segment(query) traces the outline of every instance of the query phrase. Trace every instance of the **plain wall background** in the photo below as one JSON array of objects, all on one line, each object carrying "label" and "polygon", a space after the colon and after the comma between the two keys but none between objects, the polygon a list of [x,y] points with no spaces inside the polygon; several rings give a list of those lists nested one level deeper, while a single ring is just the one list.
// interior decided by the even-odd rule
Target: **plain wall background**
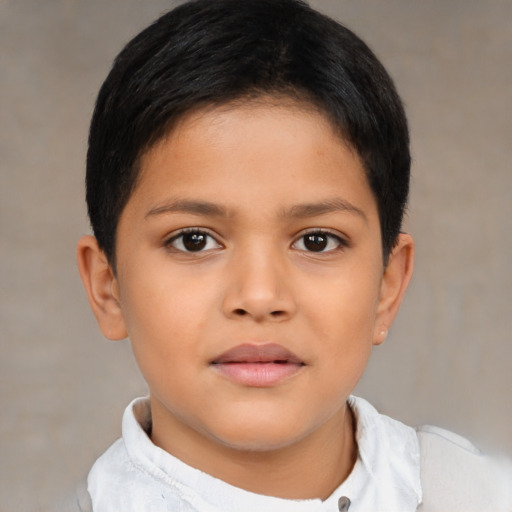
[{"label": "plain wall background", "polygon": [[[508,0],[386,0],[312,0],[312,5],[344,22],[370,44],[395,79],[410,118],[414,162],[411,201],[407,225],[417,241],[416,272],[404,306],[386,343],[377,349],[357,392],[374,402],[383,411],[410,424],[433,423],[455,430],[489,449],[500,447],[512,454],[512,270],[512,111],[512,2]],[[77,238],[88,231],[84,202],[83,177],[88,125],[97,91],[122,45],[157,16],[172,7],[174,2],[159,0],[0,0],[1,325],[0,354],[0,511],[52,510],[52,504],[87,473],[92,463],[120,433],[120,416],[129,399],[146,391],[126,342],[104,342],[87,304],[76,269],[74,255]]]}]

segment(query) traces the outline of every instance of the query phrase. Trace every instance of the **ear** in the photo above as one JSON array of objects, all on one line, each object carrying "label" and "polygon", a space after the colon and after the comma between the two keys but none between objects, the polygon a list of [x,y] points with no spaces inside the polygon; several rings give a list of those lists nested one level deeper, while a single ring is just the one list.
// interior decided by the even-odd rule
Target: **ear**
[{"label": "ear", "polygon": [[381,286],[380,297],[377,312],[373,342],[374,346],[383,343],[394,320],[401,304],[404,295],[413,273],[414,253],[414,242],[411,236],[402,232],[398,238],[397,243],[390,254],[388,263],[384,271]]},{"label": "ear", "polygon": [[87,294],[90,306],[95,316],[101,331],[105,337],[111,340],[119,340],[125,338],[127,334],[120,304],[118,282],[104,252],[99,248],[96,238],[92,236],[84,236],[79,241],[77,247],[77,259],[80,275]]}]

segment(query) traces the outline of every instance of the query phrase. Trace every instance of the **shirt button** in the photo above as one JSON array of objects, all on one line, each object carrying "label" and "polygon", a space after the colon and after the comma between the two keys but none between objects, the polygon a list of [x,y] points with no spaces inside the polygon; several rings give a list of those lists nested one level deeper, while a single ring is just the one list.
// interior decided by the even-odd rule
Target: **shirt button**
[{"label": "shirt button", "polygon": [[351,502],[349,498],[344,496],[343,496],[339,498],[338,502],[338,506],[339,512],[347,512],[349,509]]}]

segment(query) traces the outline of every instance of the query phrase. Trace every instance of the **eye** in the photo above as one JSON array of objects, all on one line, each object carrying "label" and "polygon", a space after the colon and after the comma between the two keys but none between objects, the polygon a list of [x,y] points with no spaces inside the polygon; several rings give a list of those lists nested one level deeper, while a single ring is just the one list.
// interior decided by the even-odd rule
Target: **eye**
[{"label": "eye", "polygon": [[303,235],[293,244],[293,248],[303,251],[320,253],[333,251],[342,247],[346,247],[347,243],[341,237],[324,231],[312,231]]},{"label": "eye", "polygon": [[197,229],[191,229],[189,230],[184,230],[173,236],[167,241],[165,245],[170,248],[174,249],[178,251],[191,253],[194,252],[200,252],[220,248],[221,246],[208,232]]}]

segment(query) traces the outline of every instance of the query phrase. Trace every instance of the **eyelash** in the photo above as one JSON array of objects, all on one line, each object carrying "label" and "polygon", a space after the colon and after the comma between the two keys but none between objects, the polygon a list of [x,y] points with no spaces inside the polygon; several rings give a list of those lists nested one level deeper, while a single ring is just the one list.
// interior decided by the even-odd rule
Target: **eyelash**
[{"label": "eyelash", "polygon": [[[173,235],[165,241],[164,246],[170,250],[189,254],[200,253],[205,251],[205,246],[206,246],[213,241],[217,247],[214,248],[222,247],[222,246],[211,233],[204,229],[196,228],[187,228],[181,230]],[[206,240],[204,246],[200,246],[198,251],[191,250],[187,250],[184,244],[184,237],[187,235],[191,235],[204,236]],[[183,248],[177,247],[173,244],[180,240]],[[213,250],[209,246],[206,250]]]},{"label": "eyelash", "polygon": [[324,254],[342,250],[349,245],[346,239],[339,235],[324,229],[314,229],[314,228],[302,233],[292,245],[292,247],[296,246],[301,240],[304,243],[305,238],[309,236],[315,235],[319,235],[328,239],[327,243],[334,240],[336,244],[336,247],[325,250],[316,251],[304,249],[298,249],[307,253],[318,254]]},{"label": "eyelash", "polygon": [[[210,250],[223,247],[210,232],[201,228],[185,228],[174,234],[164,242],[164,246],[170,250],[188,254],[198,254]],[[341,250],[349,246],[348,242],[340,236],[324,229],[311,229],[301,234],[290,247],[307,253],[317,254],[330,253]],[[326,250],[323,248],[320,250],[308,250],[304,242],[306,237],[314,235],[327,238],[327,248],[330,242],[335,241],[336,247]],[[184,237],[187,235],[197,235],[199,238],[204,236],[204,245],[201,245],[201,241],[198,241],[197,250],[188,250],[184,244]],[[299,250],[296,246],[302,241],[305,248]],[[175,243],[181,240],[181,247],[176,247]],[[207,247],[213,241],[216,247]]]}]

